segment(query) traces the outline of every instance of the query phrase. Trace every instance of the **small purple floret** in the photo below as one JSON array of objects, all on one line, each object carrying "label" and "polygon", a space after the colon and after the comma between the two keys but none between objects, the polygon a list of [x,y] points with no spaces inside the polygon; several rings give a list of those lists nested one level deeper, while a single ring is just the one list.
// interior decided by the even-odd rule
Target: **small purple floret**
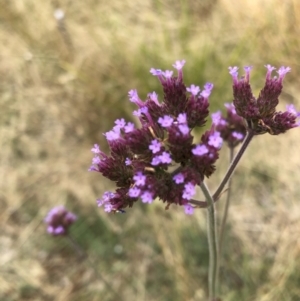
[{"label": "small purple floret", "polygon": [[95,164],[96,165],[100,163],[101,161],[101,159],[97,156],[95,156],[92,160],[92,164]]},{"label": "small purple floret", "polygon": [[147,203],[151,204],[153,201],[153,194],[151,192],[147,191],[146,191],[142,193],[141,198],[141,199],[143,203]]},{"label": "small purple floret", "polygon": [[232,132],[232,137],[236,139],[237,140],[243,140],[245,136],[244,135],[244,134],[237,132]]},{"label": "small purple floret", "polygon": [[138,172],[133,178],[135,182],[135,185],[138,186],[144,186],[146,181],[146,177],[145,174],[144,176],[142,172]]},{"label": "small purple floret", "polygon": [[183,199],[189,200],[194,196],[196,192],[195,187],[195,185],[189,182],[190,183],[185,184],[184,189],[182,196]]},{"label": "small purple floret", "polygon": [[159,157],[161,163],[166,164],[170,164],[172,161],[171,155],[167,152],[163,152]]},{"label": "small purple floret", "polygon": [[99,154],[100,153],[100,149],[98,144],[94,144],[94,147],[90,150],[95,154]]},{"label": "small purple floret", "polygon": [[113,205],[109,203],[105,203],[104,206],[104,211],[108,213],[112,212],[113,210]]},{"label": "small purple floret", "polygon": [[120,128],[124,128],[126,124],[125,120],[123,117],[122,119],[118,119],[115,121],[115,125],[119,127]]},{"label": "small purple floret", "polygon": [[174,63],[176,64],[173,64],[173,67],[178,70],[181,70],[185,64],[185,60],[180,60],[182,61],[178,60]]},{"label": "small purple floret", "polygon": [[210,135],[208,143],[209,145],[215,147],[217,149],[218,149],[222,146],[223,140],[219,132],[215,132],[211,135]]},{"label": "small purple floret", "polygon": [[135,126],[132,122],[128,122],[127,125],[124,126],[124,129],[125,133],[129,133],[133,131],[135,128]]},{"label": "small purple floret", "polygon": [[218,124],[219,126],[222,116],[222,115],[221,111],[217,111],[217,112],[211,114],[211,116],[213,124],[217,126]]},{"label": "small purple floret", "polygon": [[105,133],[104,135],[105,135],[107,140],[110,141],[116,140],[120,138],[121,137],[120,128],[117,126],[116,126],[110,131]]},{"label": "small purple floret", "polygon": [[187,121],[187,114],[185,113],[180,113],[177,118],[177,122],[180,123],[186,123]]},{"label": "small purple floret", "polygon": [[208,148],[204,145],[197,145],[193,150],[192,148],[192,153],[197,156],[202,156],[208,153],[209,152]]},{"label": "small purple floret", "polygon": [[161,144],[157,139],[153,139],[155,140],[152,140],[150,146],[149,144],[149,148],[152,152],[154,154],[158,153],[160,150],[162,145]]},{"label": "small purple floret", "polygon": [[161,75],[162,74],[162,70],[161,69],[157,69],[151,68],[150,71],[151,74],[155,76]]},{"label": "small purple floret", "polygon": [[156,92],[151,92],[153,93],[149,93],[148,96],[149,98],[157,104],[159,104],[158,100],[158,96]]},{"label": "small purple floret", "polygon": [[167,127],[171,126],[173,122],[173,118],[167,115],[163,116],[165,117],[161,117],[158,119],[158,123],[163,127]]},{"label": "small purple floret", "polygon": [[125,161],[125,165],[128,166],[132,164],[132,161],[128,158],[126,158]]},{"label": "small purple floret", "polygon": [[177,185],[178,184],[184,183],[184,177],[182,173],[180,173],[178,174],[174,176],[173,175],[173,179]]},{"label": "small purple floret", "polygon": [[185,89],[193,95],[196,96],[200,91],[200,90],[199,86],[195,86],[193,83],[189,88]]},{"label": "small purple floret", "polygon": [[171,78],[173,74],[173,71],[167,70],[163,72],[162,73],[165,78]]},{"label": "small purple floret", "polygon": [[131,197],[135,198],[139,197],[141,191],[140,189],[136,187],[133,187],[129,189],[128,195]]},{"label": "small purple floret", "polygon": [[178,127],[180,131],[183,135],[187,135],[190,131],[190,127],[189,129],[188,125],[184,124],[180,124]]},{"label": "small purple floret", "polygon": [[194,212],[194,207],[193,207],[189,204],[185,204],[184,207],[185,214],[190,215],[192,215]]}]

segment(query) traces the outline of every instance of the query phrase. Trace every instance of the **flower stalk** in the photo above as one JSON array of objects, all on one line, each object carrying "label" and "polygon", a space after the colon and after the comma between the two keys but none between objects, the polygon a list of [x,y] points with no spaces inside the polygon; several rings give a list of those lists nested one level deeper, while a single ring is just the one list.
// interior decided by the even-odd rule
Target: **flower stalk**
[{"label": "flower stalk", "polygon": [[[222,253],[222,250],[224,235],[226,225],[228,214],[230,203],[231,192],[231,188],[232,178],[229,178],[228,183],[227,193],[224,210],[223,216],[221,222],[219,238],[219,255],[223,254]],[[229,151],[229,162],[232,162],[234,154],[234,148],[230,148]]]},{"label": "flower stalk", "polygon": [[208,188],[204,182],[201,182],[200,186],[208,204],[207,211],[207,231],[209,250],[209,274],[208,278],[209,288],[209,300],[215,300],[217,291],[217,281],[218,259],[218,240],[217,236],[216,215],[214,201],[210,193]]}]

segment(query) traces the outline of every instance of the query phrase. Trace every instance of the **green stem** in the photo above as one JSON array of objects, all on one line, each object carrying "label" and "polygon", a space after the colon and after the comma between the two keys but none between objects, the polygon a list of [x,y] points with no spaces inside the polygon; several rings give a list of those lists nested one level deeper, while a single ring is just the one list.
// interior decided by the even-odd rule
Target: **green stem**
[{"label": "green stem", "polygon": [[217,286],[217,278],[218,256],[218,243],[217,234],[216,219],[215,212],[214,201],[205,183],[201,182],[200,186],[208,204],[207,211],[207,230],[209,250],[209,274],[208,278],[209,288],[209,300],[215,300],[216,296]]},{"label": "green stem", "polygon": [[[218,252],[219,263],[217,271],[217,279],[219,279],[220,266],[222,255],[223,242],[225,229],[227,220],[230,203],[231,191],[231,186],[232,180],[231,177],[228,181],[228,185],[227,194],[224,211],[223,216],[221,223],[219,238],[219,248]],[[234,149],[235,148],[231,147],[229,149],[229,161],[231,165],[231,161],[232,162],[234,154]]]},{"label": "green stem", "polygon": [[[226,225],[228,214],[230,204],[231,190],[231,186],[232,180],[231,177],[228,181],[227,195],[225,205],[223,216],[221,224],[220,232],[219,245],[219,254],[221,254],[224,235]],[[234,148],[230,147],[230,152],[229,156],[230,158],[230,162],[232,162],[234,153]]]}]

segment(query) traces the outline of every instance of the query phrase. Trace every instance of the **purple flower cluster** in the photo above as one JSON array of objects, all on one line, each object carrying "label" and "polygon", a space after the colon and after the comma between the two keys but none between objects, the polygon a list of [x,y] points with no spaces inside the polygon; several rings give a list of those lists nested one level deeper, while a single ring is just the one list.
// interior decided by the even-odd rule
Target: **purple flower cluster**
[{"label": "purple flower cluster", "polygon": [[227,112],[226,116],[223,116],[222,112],[218,111],[215,113],[211,114],[213,124],[215,125],[216,130],[220,132],[222,137],[224,141],[226,141],[229,147],[232,148],[236,146],[241,142],[242,142],[246,134],[246,128],[244,123],[244,119],[238,115],[233,104],[231,103],[226,103],[225,105]]},{"label": "purple flower cluster", "polygon": [[173,71],[164,71],[152,68],[150,72],[158,78],[163,87],[164,97],[162,102],[158,102],[158,96],[155,92],[149,93],[145,102],[140,99],[136,90],[130,90],[129,95],[130,101],[136,104],[138,108],[132,113],[138,117],[141,123],[141,128],[136,128],[134,124],[123,119],[116,120],[112,130],[104,134],[110,147],[110,155],[105,155],[96,143],[91,150],[94,154],[92,165],[89,170],[98,172],[116,183],[117,187],[115,192],[105,192],[101,199],[97,200],[98,206],[103,206],[106,212],[117,212],[127,207],[132,207],[134,202],[140,200],[144,203],[152,203],[157,197],[167,204],[167,208],[172,204],[182,205],[187,214],[192,214],[194,209],[189,202],[195,194],[196,185],[200,184],[204,177],[208,177],[216,170],[214,165],[218,157],[218,153],[222,145],[223,140],[219,132],[215,130],[215,125],[203,134],[200,143],[194,144],[191,132],[195,127],[204,126],[209,113],[208,109],[209,105],[208,100],[213,87],[212,83],[207,83],[201,92],[198,86],[192,85],[187,88],[183,82],[183,67],[186,61],[177,61],[173,66],[177,71],[177,76],[173,76]]},{"label": "purple flower cluster", "polygon": [[276,69],[270,65],[266,65],[267,71],[265,85],[256,99],[253,95],[249,81],[252,67],[248,66],[244,68],[246,75],[240,79],[238,77],[238,67],[228,67],[233,80],[233,91],[234,99],[233,101],[237,114],[245,119],[247,124],[248,129],[252,131],[255,135],[269,133],[273,135],[277,135],[283,133],[292,128],[299,126],[297,119],[300,115],[295,109],[293,105],[287,105],[287,111],[283,112],[277,112],[276,108],[279,102],[278,98],[281,93],[283,80],[286,74],[292,69],[288,67],[280,67],[277,72],[279,76],[272,77],[272,71]]},{"label": "purple flower cluster", "polygon": [[68,231],[68,228],[77,220],[77,216],[71,212],[67,210],[64,206],[58,206],[53,208],[48,212],[48,213],[44,221],[47,225],[47,230],[49,234],[56,236],[62,235],[66,235]]}]

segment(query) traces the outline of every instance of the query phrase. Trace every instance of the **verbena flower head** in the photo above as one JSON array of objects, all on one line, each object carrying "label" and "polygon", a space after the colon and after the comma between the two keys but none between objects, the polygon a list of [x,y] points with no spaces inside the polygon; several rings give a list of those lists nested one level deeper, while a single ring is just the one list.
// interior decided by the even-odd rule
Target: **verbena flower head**
[{"label": "verbena flower head", "polygon": [[227,142],[228,146],[232,148],[236,146],[244,140],[246,133],[246,129],[244,119],[238,115],[233,104],[231,103],[225,103],[226,111],[226,115],[223,115],[221,111],[216,112],[211,114],[213,124],[214,124],[217,131],[219,131],[223,140]]},{"label": "verbena flower head", "polygon": [[237,114],[245,119],[247,124],[248,129],[252,130],[254,134],[263,134],[268,132],[273,135],[277,135],[283,133],[292,128],[296,127],[300,124],[297,120],[299,114],[293,107],[289,106],[287,112],[275,111],[279,101],[278,98],[281,93],[283,86],[283,80],[286,74],[292,69],[288,67],[280,67],[277,72],[278,76],[272,77],[272,71],[276,69],[270,65],[266,65],[267,71],[265,84],[257,99],[253,96],[250,84],[250,72],[252,68],[248,66],[244,68],[246,75],[239,79],[238,76],[238,67],[229,67],[229,73],[231,74],[233,81],[233,91],[234,99],[233,101]]},{"label": "verbena flower head", "polygon": [[170,71],[164,71],[152,68],[150,71],[162,84],[164,95],[161,103],[156,92],[149,93],[145,101],[141,100],[136,90],[130,90],[129,95],[130,101],[136,104],[138,108],[133,114],[139,118],[141,124],[140,128],[136,128],[133,124],[122,119],[116,121],[113,129],[104,134],[110,147],[110,156],[102,152],[96,143],[91,150],[94,155],[92,165],[89,170],[98,172],[116,183],[117,188],[115,192],[105,192],[101,198],[97,200],[98,207],[103,207],[105,212],[118,212],[124,208],[133,206],[136,201],[140,200],[144,203],[150,204],[157,198],[167,204],[167,208],[172,204],[183,206],[186,213],[191,214],[194,208],[188,203],[195,194],[195,189],[205,177],[209,177],[215,170],[215,165],[223,139],[214,126],[203,134],[200,143],[195,143],[191,133],[194,128],[205,125],[209,113],[208,109],[209,105],[208,100],[214,85],[207,83],[201,91],[200,87],[192,85],[187,89],[183,81],[183,68],[185,60],[175,62],[173,66],[177,71],[177,76]]},{"label": "verbena flower head", "polygon": [[47,225],[47,232],[53,236],[66,235],[68,232],[69,227],[77,220],[77,216],[73,213],[69,211],[63,206],[58,206],[53,208],[48,212],[48,213],[44,221]]}]

